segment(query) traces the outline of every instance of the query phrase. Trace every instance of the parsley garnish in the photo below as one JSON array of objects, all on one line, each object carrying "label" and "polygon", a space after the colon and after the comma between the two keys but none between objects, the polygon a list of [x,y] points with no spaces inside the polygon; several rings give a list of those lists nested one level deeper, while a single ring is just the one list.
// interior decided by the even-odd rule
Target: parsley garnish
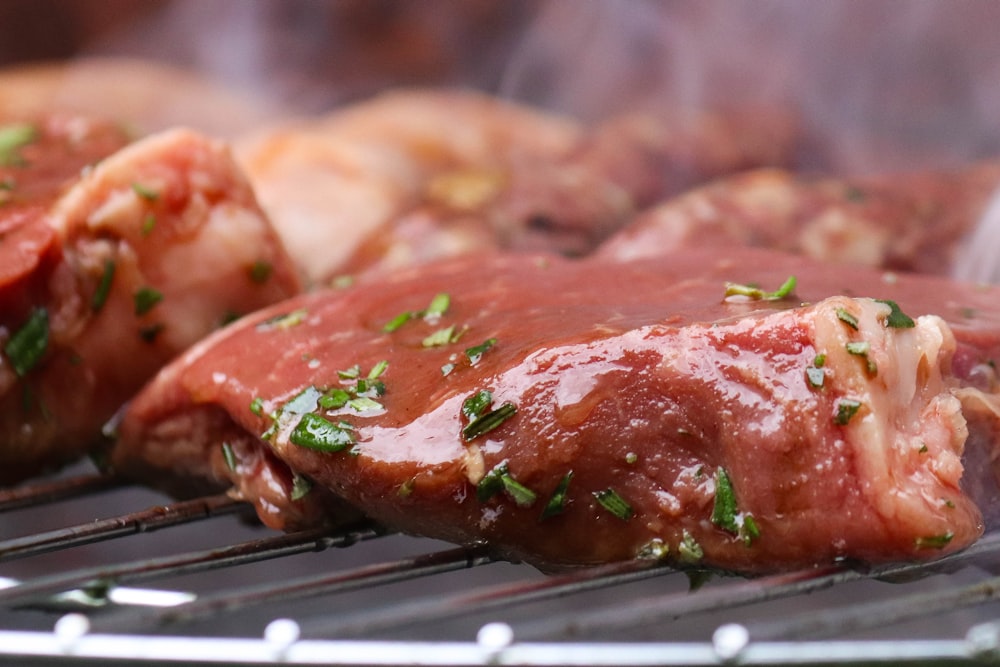
[{"label": "parsley garnish", "polygon": [[465,426],[462,431],[462,436],[465,441],[470,441],[498,427],[504,422],[516,414],[517,409],[514,404],[507,402],[496,409],[478,417]]},{"label": "parsley garnish", "polygon": [[34,125],[22,123],[0,126],[0,166],[22,166],[26,163],[20,153],[21,148],[37,140],[38,133]]},{"label": "parsley garnish", "polygon": [[626,521],[632,517],[634,513],[632,507],[613,489],[609,488],[605,490],[593,492],[593,495],[600,505],[621,520]]},{"label": "parsley garnish", "polygon": [[465,353],[471,365],[476,365],[479,361],[484,353],[490,349],[496,344],[497,340],[496,338],[490,338],[479,345],[465,349]]},{"label": "parsley garnish", "polygon": [[862,402],[852,399],[840,399],[838,402],[836,415],[834,417],[834,423],[838,425],[846,425],[854,416],[862,406]]},{"label": "parsley garnish", "polygon": [[132,185],[133,191],[140,197],[148,201],[154,201],[158,199],[159,193],[151,188],[135,181]]},{"label": "parsley garnish", "polygon": [[780,300],[785,298],[791,294],[795,288],[797,283],[795,276],[789,276],[781,286],[776,290],[772,292],[767,292],[756,286],[752,285],[733,283],[726,283],[725,297],[734,296],[745,296],[754,300]]},{"label": "parsley garnish", "polygon": [[223,458],[229,470],[235,471],[237,466],[237,460],[231,445],[227,442],[223,442],[222,446],[221,446]]},{"label": "parsley garnish", "polygon": [[293,477],[293,484],[290,496],[291,501],[297,501],[303,499],[312,490],[313,484],[310,479],[296,472]]},{"label": "parsley garnish", "polygon": [[156,216],[152,213],[148,213],[145,217],[140,228],[140,233],[143,238],[149,236],[156,226]]},{"label": "parsley garnish", "polygon": [[467,419],[472,420],[481,415],[487,410],[492,403],[493,397],[491,392],[487,390],[481,390],[464,400],[461,409],[462,413]]},{"label": "parsley garnish", "polygon": [[952,541],[954,535],[950,530],[948,532],[938,535],[916,538],[915,543],[916,548],[921,549],[942,549]]},{"label": "parsley garnish", "polygon": [[564,512],[567,502],[567,491],[573,475],[573,471],[569,471],[560,481],[546,505],[539,519],[544,520]]},{"label": "parsley garnish", "polygon": [[14,371],[19,377],[23,377],[38,364],[47,349],[49,338],[49,317],[47,311],[43,308],[35,308],[31,313],[26,323],[13,334],[4,346],[4,351],[10,361]]},{"label": "parsley garnish", "polygon": [[146,314],[162,300],[163,296],[161,292],[151,287],[145,286],[136,291],[134,295],[135,315],[140,316]]},{"label": "parsley garnish", "polygon": [[148,326],[143,327],[139,329],[139,336],[144,342],[153,343],[166,326],[162,323],[155,323]]},{"label": "parsley garnish", "polygon": [[394,317],[382,327],[382,331],[386,333],[394,332],[411,320],[422,318],[428,321],[436,321],[450,308],[450,296],[446,293],[439,293],[433,297],[429,305],[426,309],[419,311],[405,311]]},{"label": "parsley garnish", "polygon": [[106,259],[104,265],[104,269],[97,287],[93,295],[91,303],[91,307],[94,312],[98,311],[103,307],[106,302],[110,292],[116,267],[114,260],[110,259]]},{"label": "parsley garnish", "polygon": [[273,267],[271,263],[263,260],[258,260],[252,264],[248,270],[248,274],[252,282],[259,284],[265,283],[270,277],[273,271]]},{"label": "parsley garnish", "polygon": [[265,331],[275,329],[286,330],[299,325],[304,322],[309,312],[304,308],[287,313],[275,316],[267,319],[257,324],[256,329],[259,331]]},{"label": "parsley garnish", "polygon": [[438,347],[443,346],[455,341],[455,326],[452,325],[448,327],[440,329],[425,337],[422,342],[422,347]]},{"label": "parsley garnish", "polygon": [[843,322],[852,328],[856,330],[859,328],[859,323],[856,317],[844,308],[836,308],[836,316]]},{"label": "parsley garnish", "polygon": [[678,551],[681,561],[688,563],[698,563],[704,556],[704,551],[700,545],[686,529],[683,532],[682,538],[678,546]]},{"label": "parsley garnish", "polygon": [[263,399],[259,397],[255,397],[251,402],[249,407],[251,412],[255,415],[260,416],[263,414]]},{"label": "parsley garnish", "polygon": [[725,468],[719,467],[716,471],[714,478],[715,484],[715,496],[711,522],[718,527],[741,538],[748,547],[760,534],[759,529],[751,514],[739,514],[734,489],[730,478]]},{"label": "parsley garnish", "polygon": [[915,321],[910,317],[901,311],[897,303],[891,300],[876,299],[877,302],[885,304],[889,306],[891,311],[886,320],[886,326],[894,328],[911,328],[915,327]]},{"label": "parsley garnish", "polygon": [[847,352],[853,355],[861,357],[866,361],[866,369],[869,375],[874,376],[877,374],[877,366],[874,360],[869,357],[870,345],[869,341],[855,341],[844,344]]},{"label": "parsley garnish", "polygon": [[338,452],[355,443],[353,432],[341,424],[335,424],[321,416],[311,412],[304,413],[300,420],[289,436],[289,441],[298,446],[325,452]]},{"label": "parsley garnish", "polygon": [[484,476],[477,486],[477,499],[483,504],[502,491],[512,498],[519,507],[530,507],[535,501],[537,496],[533,491],[517,481],[510,475],[506,459],[496,466]]}]

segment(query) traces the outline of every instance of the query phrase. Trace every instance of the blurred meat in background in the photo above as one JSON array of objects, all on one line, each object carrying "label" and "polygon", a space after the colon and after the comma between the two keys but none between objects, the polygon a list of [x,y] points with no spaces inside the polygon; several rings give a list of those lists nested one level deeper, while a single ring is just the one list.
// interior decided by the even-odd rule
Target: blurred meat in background
[{"label": "blurred meat in background", "polygon": [[[809,122],[819,149],[801,156],[803,169],[860,172],[949,166],[995,154],[1000,138],[994,114],[1000,92],[992,80],[1000,65],[1000,45],[991,33],[1000,16],[1000,4],[960,0],[794,3],[766,0],[750,3],[601,0],[584,4],[567,0],[444,0],[416,3],[393,0],[268,0],[250,3],[237,0],[116,0],[96,4],[82,0],[8,0],[0,6],[0,65],[89,56],[107,56],[152,59],[208,77],[255,97],[258,115],[318,113],[393,87],[443,85],[467,87],[592,121],[639,108],[684,109],[695,115],[707,108],[783,103]],[[166,85],[159,90],[169,100],[176,92]],[[239,126],[240,116],[232,116],[230,126]]]}]

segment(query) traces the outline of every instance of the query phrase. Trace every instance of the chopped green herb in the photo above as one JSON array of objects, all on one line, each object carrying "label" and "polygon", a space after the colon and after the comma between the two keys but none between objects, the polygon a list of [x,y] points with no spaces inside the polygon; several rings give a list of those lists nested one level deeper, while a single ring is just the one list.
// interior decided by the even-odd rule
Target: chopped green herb
[{"label": "chopped green herb", "polygon": [[785,298],[791,294],[795,288],[797,283],[795,276],[789,276],[781,286],[776,290],[772,292],[767,292],[753,285],[749,285],[734,283],[726,283],[725,297],[734,296],[745,296],[751,299],[758,300],[780,300]]},{"label": "chopped green herb", "polygon": [[519,507],[529,507],[536,501],[536,495],[533,491],[517,481],[509,474],[508,463],[505,459],[486,474],[477,486],[477,499],[483,504],[502,491],[512,498]]},{"label": "chopped green herb", "polygon": [[311,412],[306,412],[289,435],[289,441],[298,446],[325,452],[338,452],[354,444],[354,436],[352,432],[340,424],[334,424],[323,417]]},{"label": "chopped green herb", "polygon": [[354,276],[347,274],[334,277],[330,282],[330,286],[335,289],[345,289],[353,285],[355,280]]},{"label": "chopped green herb", "polygon": [[140,327],[139,334],[141,339],[145,342],[150,343],[154,342],[161,332],[164,330],[165,326],[163,323],[155,323],[141,328]]},{"label": "chopped green herb", "polygon": [[866,363],[866,368],[869,375],[873,376],[877,374],[877,366],[874,360],[869,357],[870,345],[869,341],[855,341],[844,344],[848,353],[862,357]]},{"label": "chopped green herb", "polygon": [[822,353],[818,353],[814,358],[813,365],[817,368],[821,368],[825,365],[826,359],[826,354]]},{"label": "chopped green herb", "polygon": [[351,394],[346,390],[339,388],[332,388],[325,393],[319,400],[319,405],[325,409],[338,409],[346,405],[351,399]]},{"label": "chopped green herb", "polygon": [[308,314],[307,309],[303,308],[288,313],[275,316],[261,322],[257,324],[256,328],[260,331],[265,331],[275,329],[286,330],[299,325],[304,321]]},{"label": "chopped green herb", "polygon": [[481,344],[466,349],[465,353],[471,365],[476,365],[479,361],[484,353],[490,349],[496,344],[497,340],[496,338],[489,338]]},{"label": "chopped green herb", "polygon": [[397,494],[400,498],[404,498],[410,496],[414,490],[415,484],[415,478],[411,478],[399,486]]},{"label": "chopped green herb", "polygon": [[466,418],[471,420],[481,415],[489,408],[492,403],[493,399],[492,393],[487,390],[480,390],[475,394],[465,399],[462,405],[462,413]]},{"label": "chopped green herb", "polygon": [[149,213],[144,218],[140,230],[141,237],[148,237],[155,228],[157,220],[155,214]]},{"label": "chopped green herb", "polygon": [[49,317],[47,311],[43,308],[34,308],[25,324],[13,334],[4,346],[4,351],[10,361],[12,368],[19,377],[23,377],[38,364],[46,351],[49,340]]},{"label": "chopped green herb", "polygon": [[864,202],[867,196],[863,189],[854,185],[849,185],[845,187],[844,196],[848,201],[857,202]]},{"label": "chopped green herb", "polygon": [[237,460],[231,445],[227,442],[223,442],[221,449],[224,460],[229,470],[235,471],[237,466]]},{"label": "chopped green herb", "polygon": [[838,425],[846,425],[854,416],[862,406],[862,402],[852,399],[841,399],[838,401],[837,412],[834,418],[834,423]]},{"label": "chopped green herb", "polygon": [[383,405],[376,400],[366,397],[359,397],[351,399],[347,402],[347,406],[358,412],[362,412],[383,409]]},{"label": "chopped green herb", "polygon": [[805,371],[807,380],[810,386],[814,388],[819,388],[824,385],[825,377],[825,372],[823,368],[807,367]]},{"label": "chopped green herb", "polygon": [[503,490],[504,486],[500,476],[507,473],[507,461],[505,460],[486,473],[477,485],[477,498],[480,503],[484,503]]},{"label": "chopped green herb", "polygon": [[151,188],[140,183],[137,182],[132,184],[133,191],[140,197],[149,201],[154,201],[158,199],[159,193]]},{"label": "chopped green herb", "polygon": [[715,495],[711,521],[715,525],[733,534],[738,533],[739,528],[737,522],[737,505],[734,490],[728,474],[724,468],[720,467],[716,470],[714,478],[715,484]]},{"label": "chopped green herb", "polygon": [[743,517],[740,534],[746,546],[751,546],[752,542],[760,537],[760,529],[752,515],[746,513]]},{"label": "chopped green herb", "polygon": [[25,123],[17,123],[0,126],[0,166],[22,166],[26,163],[20,153],[21,148],[37,140],[38,134],[36,126]]},{"label": "chopped green herb", "polygon": [[136,291],[134,295],[135,315],[140,316],[146,314],[162,300],[163,296],[161,292],[151,287],[145,286]]},{"label": "chopped green herb", "polygon": [[423,347],[438,347],[446,345],[453,341],[455,334],[455,325],[437,330],[423,339],[422,344]]},{"label": "chopped green herb", "polygon": [[370,380],[374,380],[381,376],[385,371],[388,367],[389,364],[387,360],[382,360],[373,367],[368,374],[367,378]]},{"label": "chopped green herb", "polygon": [[915,546],[919,549],[941,549],[948,545],[952,540],[954,535],[950,530],[948,532],[934,536],[920,537],[915,540]]},{"label": "chopped green herb", "polygon": [[250,404],[250,410],[253,414],[258,416],[262,415],[263,411],[263,399],[259,397],[255,397]]},{"label": "chopped green herb", "polygon": [[446,312],[450,306],[450,296],[446,293],[440,293],[434,296],[429,306],[423,313],[423,317],[430,320],[438,318]]},{"label": "chopped green herb", "polygon": [[701,546],[687,530],[684,530],[681,540],[678,546],[678,551],[681,561],[691,564],[699,562],[704,556],[704,552]]},{"label": "chopped green herb", "polygon": [[271,263],[263,260],[258,260],[252,264],[248,270],[248,274],[252,282],[259,284],[265,283],[270,277],[273,271],[273,267]]},{"label": "chopped green herb", "polygon": [[626,453],[625,459],[626,463],[630,465],[635,464],[638,460],[638,455],[633,452]]},{"label": "chopped green herb", "polygon": [[494,410],[478,417],[465,426],[462,430],[462,435],[465,441],[470,441],[498,427],[504,422],[516,414],[517,409],[514,404],[507,402]]},{"label": "chopped green herb", "polygon": [[508,474],[502,474],[501,481],[505,491],[514,501],[519,507],[526,508],[533,505],[537,496],[533,491],[517,481]]},{"label": "chopped green herb", "polygon": [[668,545],[659,538],[654,538],[641,547],[636,554],[636,558],[642,560],[654,560],[658,561],[666,559],[669,555],[670,550]]},{"label": "chopped green herb", "polygon": [[312,490],[313,484],[310,479],[296,472],[293,477],[293,484],[290,499],[293,501],[297,501],[303,499]]},{"label": "chopped green herb", "polygon": [[383,326],[382,331],[386,333],[390,333],[397,330],[413,318],[413,312],[404,312],[396,316]]},{"label": "chopped green herb", "polygon": [[345,380],[355,379],[361,376],[361,371],[360,365],[356,364],[355,365],[347,369],[337,371],[338,377]]},{"label": "chopped green herb", "polygon": [[859,328],[859,323],[856,317],[844,308],[836,308],[836,314],[838,318],[852,328],[856,330]]},{"label": "chopped green herb", "polygon": [[311,412],[315,410],[322,395],[316,387],[309,385],[281,407],[281,414],[299,415]]},{"label": "chopped green herb", "polygon": [[106,259],[104,265],[104,270],[92,298],[91,307],[94,312],[99,311],[105,304],[110,293],[111,288],[116,267],[114,260],[110,259]]},{"label": "chopped green herb", "polygon": [[593,495],[597,500],[599,504],[619,519],[623,520],[627,520],[632,517],[634,512],[631,506],[613,489],[610,488],[602,491],[593,492]]},{"label": "chopped green herb", "polygon": [[894,328],[911,328],[915,327],[915,321],[910,317],[901,311],[897,303],[891,300],[876,299],[877,302],[885,304],[889,306],[891,311],[886,320],[886,326]]},{"label": "chopped green herb", "polygon": [[564,512],[567,502],[567,491],[573,475],[572,470],[562,477],[553,493],[542,512],[540,520],[544,520]]},{"label": "chopped green herb", "polygon": [[921,445],[918,450],[918,453],[922,453],[920,454],[926,453],[929,451],[927,446],[926,443],[921,443]]}]

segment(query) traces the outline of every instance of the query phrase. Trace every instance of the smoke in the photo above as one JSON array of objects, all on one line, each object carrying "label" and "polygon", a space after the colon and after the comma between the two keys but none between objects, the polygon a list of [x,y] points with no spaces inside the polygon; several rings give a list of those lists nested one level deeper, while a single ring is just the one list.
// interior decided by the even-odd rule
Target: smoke
[{"label": "smoke", "polygon": [[90,46],[92,54],[152,57],[196,69],[257,93],[294,113],[317,113],[395,86],[462,85],[591,120],[641,108],[668,114],[698,114],[706,109],[775,106],[793,110],[834,159],[818,168],[853,173],[949,166],[997,154],[1000,137],[994,111],[1000,107],[1000,42],[993,33],[1000,22],[1000,4],[968,0],[829,0],[819,3],[788,0],[586,0],[439,0],[433,3],[384,0],[212,0],[174,0],[148,16],[145,25],[131,25]]}]

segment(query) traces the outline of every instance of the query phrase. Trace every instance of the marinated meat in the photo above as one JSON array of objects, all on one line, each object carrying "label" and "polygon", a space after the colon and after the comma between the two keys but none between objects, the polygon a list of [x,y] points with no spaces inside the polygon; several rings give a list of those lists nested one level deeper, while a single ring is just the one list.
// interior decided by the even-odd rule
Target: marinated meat
[{"label": "marinated meat", "polygon": [[788,164],[797,132],[787,116],[762,112],[735,116],[705,114],[694,117],[660,118],[639,115],[616,118],[596,127],[586,127],[570,118],[548,114],[465,91],[411,91],[386,94],[338,111],[322,119],[277,127],[252,134],[237,143],[237,154],[280,234],[310,281],[321,285],[340,275],[373,272],[466,253],[504,248],[582,255],[628,221],[640,209],[668,195],[715,176],[754,166]]},{"label": "marinated meat", "polygon": [[974,229],[1000,185],[1000,163],[987,162],[948,172],[933,172],[873,177],[866,179],[810,178],[779,170],[764,169],[731,176],[691,191],[648,210],[601,248],[598,254],[624,260],[675,251],[680,247],[750,245],[801,253],[822,260],[945,275],[953,273],[963,238]]},{"label": "marinated meat", "polygon": [[186,130],[169,131],[129,145],[119,129],[75,116],[0,125],[0,338],[0,481],[7,483],[80,457],[98,437],[104,422],[168,360],[228,320],[299,292],[297,273],[256,202],[253,193],[223,145]]},{"label": "marinated meat", "polygon": [[278,116],[279,111],[272,102],[207,76],[160,62],[131,58],[89,57],[63,62],[48,62],[0,68],[0,119],[19,119],[57,112],[105,118],[127,124],[131,132],[143,135],[183,126],[218,137],[232,138]]},{"label": "marinated meat", "polygon": [[[757,573],[849,559],[870,562],[932,558],[966,546],[980,535],[983,518],[961,485],[963,448],[969,426],[959,401],[994,423],[996,376],[991,361],[1000,350],[1000,288],[977,288],[936,279],[841,268],[790,255],[747,249],[724,256],[713,249],[624,263],[528,255],[452,260],[337,291],[317,291],[262,311],[206,339],[162,371],[132,402],[120,421],[110,461],[117,472],[182,495],[226,488],[254,503],[264,524],[284,529],[353,520],[359,511],[400,530],[461,543],[487,542],[500,554],[549,569],[649,556],[695,566]],[[773,293],[749,285],[775,286]]]}]

